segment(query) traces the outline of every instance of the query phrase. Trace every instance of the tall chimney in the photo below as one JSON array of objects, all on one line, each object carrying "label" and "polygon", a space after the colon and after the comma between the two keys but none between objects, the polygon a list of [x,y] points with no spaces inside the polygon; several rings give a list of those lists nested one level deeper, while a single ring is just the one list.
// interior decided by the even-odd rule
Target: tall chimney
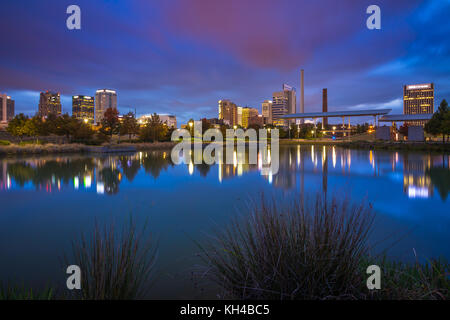
[{"label": "tall chimney", "polygon": [[[300,96],[301,94],[300,101],[300,113],[304,113],[304,71],[305,70],[301,69],[301,81],[300,85],[301,91]],[[303,124],[304,123],[304,119],[301,119],[301,123]]]},{"label": "tall chimney", "polygon": [[[323,88],[323,97],[322,108],[322,112],[328,112],[327,95],[327,88]],[[324,117],[322,121],[322,126],[324,129],[328,125],[328,121],[327,117]]]}]

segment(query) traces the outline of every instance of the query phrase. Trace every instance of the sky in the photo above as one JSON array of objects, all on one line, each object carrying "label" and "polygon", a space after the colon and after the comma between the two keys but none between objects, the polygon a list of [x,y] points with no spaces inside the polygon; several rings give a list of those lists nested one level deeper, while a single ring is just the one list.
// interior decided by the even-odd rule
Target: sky
[{"label": "sky", "polygon": [[[0,92],[7,93],[15,100],[16,112],[32,115],[37,111],[40,91],[56,91],[61,93],[63,112],[71,113],[71,96],[76,95],[94,95],[97,89],[105,88],[117,90],[119,112],[124,113],[135,109],[138,115],[156,112],[176,115],[179,125],[190,119],[218,117],[218,100],[229,99],[241,106],[261,107],[263,101],[272,98],[272,93],[281,90],[283,82],[299,89],[301,68],[305,70],[305,112],[321,111],[322,88],[328,88],[328,111],[379,108],[392,108],[394,113],[402,113],[402,85],[433,82],[435,86],[435,110],[443,98],[450,100],[450,0],[417,1],[413,0],[380,1],[352,0],[345,1],[325,0],[310,1],[292,0],[115,0],[2,0],[0,26]],[[381,10],[381,30],[369,30],[366,26],[367,6],[377,4]],[[81,10],[81,30],[67,30],[67,6],[77,4]]]}]

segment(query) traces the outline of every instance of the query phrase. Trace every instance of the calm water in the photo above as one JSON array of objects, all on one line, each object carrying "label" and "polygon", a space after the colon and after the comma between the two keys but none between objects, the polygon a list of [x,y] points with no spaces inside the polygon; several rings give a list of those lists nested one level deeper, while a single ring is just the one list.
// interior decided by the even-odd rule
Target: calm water
[{"label": "calm water", "polygon": [[377,213],[375,230],[370,243],[380,243],[377,250],[392,246],[388,254],[401,260],[413,260],[415,250],[420,258],[444,256],[450,259],[450,178],[449,155],[341,149],[336,147],[293,146],[280,148],[280,172],[273,176],[262,176],[257,165],[171,165],[170,152],[141,152],[129,155],[75,156],[53,156],[0,159],[0,280],[12,280],[31,285],[43,285],[57,281],[66,281],[60,258],[66,253],[70,253],[71,241],[84,232],[91,230],[95,220],[122,222],[126,220],[128,213],[132,212],[139,223],[148,218],[151,230],[159,237],[158,277],[151,298],[193,298],[210,297],[214,294],[203,282],[190,279],[198,263],[194,241],[202,241],[213,229],[227,223],[238,210],[244,208],[250,198],[260,196],[261,192],[272,195],[281,202],[288,197],[301,195],[302,189],[306,197],[317,192],[349,194],[354,202],[364,198],[372,203]]}]

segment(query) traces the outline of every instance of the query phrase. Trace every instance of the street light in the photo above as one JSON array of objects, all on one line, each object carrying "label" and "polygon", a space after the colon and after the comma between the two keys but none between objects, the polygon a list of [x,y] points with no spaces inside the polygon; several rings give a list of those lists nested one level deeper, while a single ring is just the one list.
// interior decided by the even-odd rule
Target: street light
[{"label": "street light", "polygon": [[233,127],[235,131],[237,128],[237,126],[235,125]]}]

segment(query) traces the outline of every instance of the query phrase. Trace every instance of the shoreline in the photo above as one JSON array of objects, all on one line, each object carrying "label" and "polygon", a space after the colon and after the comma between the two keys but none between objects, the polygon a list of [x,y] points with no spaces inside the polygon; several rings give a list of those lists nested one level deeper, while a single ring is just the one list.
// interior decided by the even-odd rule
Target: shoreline
[{"label": "shoreline", "polygon": [[[44,144],[46,145],[34,144],[20,146],[16,144],[6,145],[0,145],[0,157],[9,157],[17,155],[61,154],[77,153],[88,154],[132,153],[133,152],[151,150],[169,150],[179,142],[166,141],[168,142],[142,143],[126,143],[95,146],[72,143],[73,144]],[[339,140],[335,141],[323,140],[300,140],[292,139],[290,140],[284,139],[279,141],[279,146],[303,145],[336,146],[349,149],[403,151],[418,151],[446,153],[450,153],[450,143],[434,142],[407,142],[375,141],[366,141],[362,140],[354,141],[347,141]],[[208,145],[208,142],[203,142],[203,145]]]},{"label": "shoreline", "polygon": [[173,142],[158,142],[154,143],[130,143],[114,144],[98,146],[94,146],[79,144],[47,144],[43,145],[33,144],[21,146],[13,144],[5,146],[0,146],[0,157],[9,157],[19,155],[65,154],[70,154],[74,153],[83,154],[97,154],[120,153],[126,153],[149,150],[163,150],[170,149],[177,143]]}]

